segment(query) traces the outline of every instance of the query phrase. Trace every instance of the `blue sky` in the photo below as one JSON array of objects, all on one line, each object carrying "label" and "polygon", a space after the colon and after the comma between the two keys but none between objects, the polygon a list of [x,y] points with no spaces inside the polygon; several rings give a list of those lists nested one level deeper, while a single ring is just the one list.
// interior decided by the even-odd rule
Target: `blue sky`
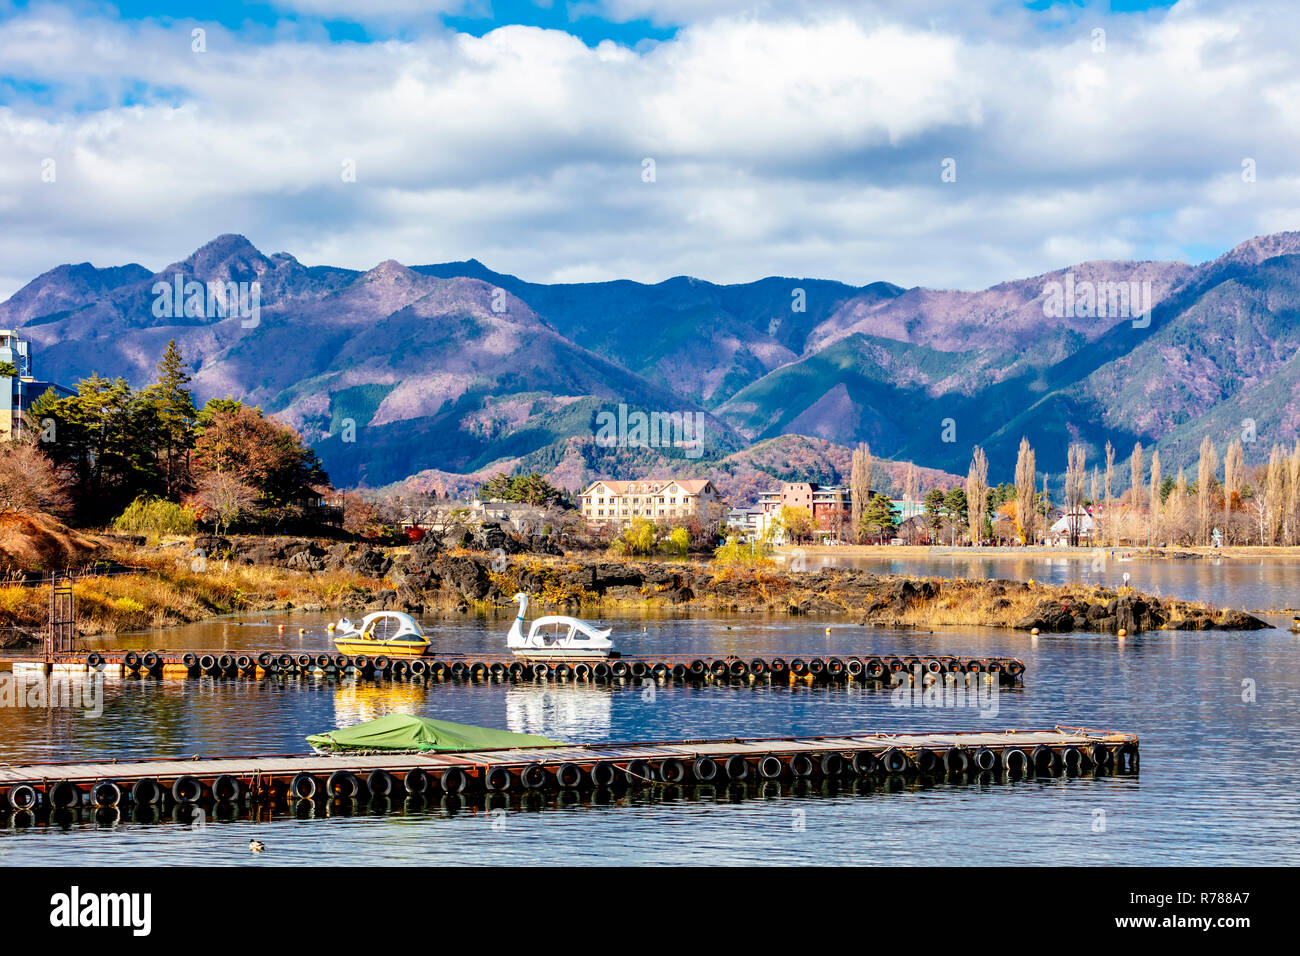
[{"label": "blue sky", "polygon": [[0,297],[61,261],[166,266],[219,233],[241,232],[266,252],[289,251],[305,262],[367,268],[389,257],[411,264],[469,258],[542,282],[624,277],[653,282],[683,272],[722,282],[785,274],[969,289],[1104,257],[1204,260],[1255,234],[1295,228],[1299,219],[1300,12],[1282,0],[1078,3],[845,0],[556,0],[549,4],[447,0],[57,3],[0,1]]}]

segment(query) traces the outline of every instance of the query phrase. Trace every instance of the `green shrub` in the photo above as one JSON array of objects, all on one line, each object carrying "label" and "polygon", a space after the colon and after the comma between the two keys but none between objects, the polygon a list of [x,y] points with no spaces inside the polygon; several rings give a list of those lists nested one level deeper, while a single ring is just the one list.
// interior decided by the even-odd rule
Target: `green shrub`
[{"label": "green shrub", "polygon": [[187,507],[164,499],[141,496],[134,500],[112,524],[116,530],[134,533],[155,534],[192,534],[196,529],[195,514]]}]

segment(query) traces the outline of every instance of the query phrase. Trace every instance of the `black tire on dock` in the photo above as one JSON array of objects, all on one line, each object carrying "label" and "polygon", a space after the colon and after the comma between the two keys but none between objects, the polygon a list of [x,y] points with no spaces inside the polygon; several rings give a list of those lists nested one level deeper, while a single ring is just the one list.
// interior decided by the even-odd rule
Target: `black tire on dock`
[{"label": "black tire on dock", "polygon": [[723,771],[729,781],[743,781],[749,776],[749,766],[744,756],[736,754],[727,758],[722,765]]},{"label": "black tire on dock", "polygon": [[863,750],[854,753],[851,762],[852,769],[859,775],[867,776],[879,771],[879,762],[875,754],[870,751]]},{"label": "black tire on dock", "polygon": [[702,679],[708,674],[708,665],[702,660],[697,659],[692,661],[689,667],[689,674],[691,678],[697,680]]},{"label": "black tire on dock", "polygon": [[830,657],[826,663],[826,671],[827,675],[833,678],[839,678],[843,676],[845,672],[845,664],[839,657]]},{"label": "black tire on dock", "polygon": [[138,669],[141,663],[141,657],[136,651],[128,651],[123,658],[123,662],[126,667],[133,670]]},{"label": "black tire on dock", "polygon": [[942,673],[944,669],[942,664],[939,660],[932,658],[926,658],[922,664],[922,668],[925,673],[937,675]]},{"label": "black tire on dock", "polygon": [[1062,763],[1067,770],[1078,771],[1082,770],[1087,759],[1083,752],[1078,747],[1072,746],[1068,746],[1062,749],[1061,755]]},{"label": "black tire on dock", "polygon": [[83,801],[83,794],[79,787],[69,781],[63,780],[47,786],[46,797],[50,805],[56,809],[73,808],[80,806]]},{"label": "black tire on dock", "polygon": [[234,803],[239,801],[243,794],[243,789],[238,777],[228,774],[222,774],[215,778],[211,787],[212,798],[218,802],[227,802]]},{"label": "black tire on dock", "polygon": [[374,659],[372,666],[375,674],[380,677],[387,677],[391,671],[392,661],[387,656],[381,655]]},{"label": "black tire on dock", "polygon": [[397,782],[393,775],[387,771],[382,769],[370,772],[366,779],[366,788],[371,798],[387,797],[393,793],[397,786]]},{"label": "black tire on dock", "polygon": [[131,801],[138,806],[158,804],[163,802],[165,792],[156,779],[146,777],[134,781],[130,790]]},{"label": "black tire on dock", "polygon": [[1024,664],[1018,660],[1013,660],[1008,662],[1005,669],[1005,673],[1013,679],[1021,677],[1025,670]]},{"label": "black tire on dock", "polygon": [[681,662],[676,662],[671,667],[671,676],[674,681],[685,681],[689,675],[689,667],[685,664]]},{"label": "black tire on dock", "polygon": [[221,654],[218,659],[218,665],[221,670],[226,673],[234,671],[236,664],[236,660],[234,656],[230,654]]},{"label": "black tire on dock", "polygon": [[819,769],[822,775],[826,777],[838,777],[844,773],[845,766],[845,762],[842,755],[837,752],[829,752],[821,755],[819,762]]},{"label": "black tire on dock", "polygon": [[172,788],[172,797],[176,802],[181,804],[199,802],[204,795],[205,788],[202,782],[193,775],[186,774],[178,777],[174,782]]},{"label": "black tire on dock", "polygon": [[697,782],[704,783],[711,783],[718,777],[720,770],[718,763],[712,758],[707,756],[701,756],[694,761],[692,767],[692,775]]},{"label": "black tire on dock", "polygon": [[192,670],[199,666],[199,656],[192,652],[185,652],[181,658],[181,663],[186,667]]},{"label": "black tire on dock", "polygon": [[932,774],[941,768],[942,763],[938,755],[933,751],[926,748],[918,749],[915,759],[916,766],[919,772],[925,774]]},{"label": "black tire on dock", "polygon": [[965,664],[965,671],[968,673],[982,673],[985,668],[985,662],[980,659],[970,659]]},{"label": "black tire on dock", "polygon": [[144,654],[141,659],[141,663],[143,667],[153,671],[157,669],[161,666],[161,656],[156,652],[151,651]]},{"label": "black tire on dock", "polygon": [[357,655],[352,660],[352,664],[361,674],[368,674],[372,672],[373,665],[369,657],[365,655]]},{"label": "black tire on dock", "polygon": [[875,680],[880,680],[886,675],[886,668],[884,662],[878,658],[870,658],[865,665],[865,672],[868,677]]},{"label": "black tire on dock", "polygon": [[[500,661],[493,661],[489,667],[490,676],[498,680],[503,679],[507,672],[506,665]],[[579,666],[584,667],[587,665],[580,665]]]},{"label": "black tire on dock", "polygon": [[651,674],[655,680],[667,680],[671,675],[671,670],[668,664],[664,662],[655,662],[651,668]]},{"label": "black tire on dock", "polygon": [[769,668],[767,662],[761,658],[755,658],[750,661],[750,672],[756,677],[760,678],[767,675]]},{"label": "black tire on dock", "polygon": [[512,680],[519,680],[523,678],[526,668],[521,662],[515,661],[510,664],[507,669],[509,675]]},{"label": "black tire on dock", "polygon": [[628,783],[634,786],[654,781],[654,773],[648,762],[642,759],[635,759],[627,763],[623,773]]},{"label": "black tire on dock", "polygon": [[684,762],[677,758],[667,758],[658,764],[656,775],[660,780],[667,783],[678,784],[685,782],[688,775],[688,770]]},{"label": "black tire on dock", "polygon": [[860,680],[865,672],[865,664],[860,658],[851,658],[846,664],[846,671],[850,677],[856,680]]},{"label": "black tire on dock", "polygon": [[582,785],[584,777],[583,770],[577,763],[565,762],[554,769],[555,783],[562,789],[575,789]]},{"label": "black tire on dock", "polygon": [[1017,775],[1025,773],[1030,768],[1030,758],[1023,749],[1013,747],[1003,749],[1000,758],[1002,768],[1009,774]]},{"label": "black tire on dock", "polygon": [[815,767],[813,760],[809,755],[802,753],[792,755],[789,759],[788,766],[793,776],[797,778],[806,778],[811,777],[814,771]]},{"label": "black tire on dock", "polygon": [[987,747],[980,747],[975,753],[973,757],[973,764],[976,769],[981,772],[988,772],[996,769],[999,763],[998,756],[994,751]]},{"label": "black tire on dock", "polygon": [[253,671],[256,665],[254,659],[249,655],[243,654],[236,657],[236,667],[239,672],[247,674]]},{"label": "black tire on dock", "polygon": [[535,680],[545,681],[549,679],[551,675],[551,668],[549,664],[545,662],[535,662],[532,667],[532,675]]},{"label": "black tire on dock", "polygon": [[906,666],[903,661],[898,658],[890,658],[884,662],[887,675],[893,675],[905,670]]},{"label": "black tire on dock", "polygon": [[628,663],[621,660],[617,660],[610,666],[610,670],[613,677],[620,680],[625,679],[630,675],[630,668]]},{"label": "black tire on dock", "polygon": [[318,786],[316,779],[311,774],[304,772],[298,772],[291,780],[289,786],[289,796],[303,800],[310,800],[314,798],[317,792]]},{"label": "black tire on dock", "polygon": [[716,659],[709,663],[709,671],[712,676],[719,679],[725,677],[729,672],[729,666],[726,660]]},{"label": "black tire on dock", "polygon": [[301,671],[305,671],[311,667],[313,663],[312,655],[303,653],[297,656],[296,661],[297,666]]},{"label": "black tire on dock", "polygon": [[785,764],[776,756],[771,753],[759,758],[757,765],[758,775],[764,779],[777,779],[785,772]]},{"label": "black tire on dock", "polygon": [[482,681],[486,679],[488,675],[488,667],[486,663],[482,662],[476,662],[469,667],[469,679],[476,681]]},{"label": "black tire on dock", "polygon": [[445,662],[435,660],[428,662],[428,673],[431,678],[438,680],[443,680],[447,678],[451,670]]},{"label": "black tire on dock", "polygon": [[826,663],[820,658],[812,658],[808,663],[808,673],[815,678],[820,678],[826,673]]},{"label": "black tire on dock", "polygon": [[549,776],[543,763],[535,762],[524,767],[520,772],[519,778],[523,787],[528,790],[537,790],[546,786]]},{"label": "black tire on dock", "polygon": [[269,670],[274,663],[274,655],[269,652],[263,652],[257,656],[257,663],[265,670]]},{"label": "black tire on dock", "polygon": [[586,682],[590,682],[592,678],[592,668],[590,664],[580,662],[574,665],[574,676],[575,680]]},{"label": "black tire on dock", "polygon": [[729,676],[734,679],[743,679],[749,676],[749,666],[744,660],[733,660],[729,666]]},{"label": "black tire on dock", "polygon": [[97,808],[110,808],[117,807],[122,801],[124,797],[122,789],[116,782],[109,780],[102,780],[95,783],[90,792],[90,802]]},{"label": "black tire on dock", "polygon": [[429,778],[427,772],[420,768],[415,768],[406,772],[403,777],[403,786],[407,794],[413,796],[419,796],[425,794],[429,788]]},{"label": "black tire on dock", "polygon": [[593,786],[600,788],[610,787],[614,784],[616,777],[616,769],[610,761],[602,760],[594,763],[589,773]]},{"label": "black tire on dock", "polygon": [[360,791],[360,782],[354,774],[346,770],[336,770],[330,774],[326,786],[327,793],[330,797],[338,799],[350,799],[356,797]]},{"label": "black tire on dock", "polygon": [[334,666],[340,671],[347,667],[352,663],[348,655],[339,653],[334,656]]},{"label": "black tire on dock", "polygon": [[7,799],[10,807],[14,810],[25,811],[34,809],[40,801],[40,794],[33,785],[26,783],[19,783],[10,788]]},{"label": "black tire on dock", "polygon": [[808,674],[808,665],[802,658],[795,658],[790,663],[790,671],[797,677],[802,677]]},{"label": "black tire on dock", "polygon": [[636,660],[630,663],[629,668],[630,675],[635,678],[640,679],[646,677],[649,672],[649,666],[643,660]]},{"label": "black tire on dock", "polygon": [[1113,762],[1113,755],[1112,750],[1102,743],[1097,743],[1092,746],[1090,755],[1095,766],[1102,769],[1109,768]]},{"label": "black tire on dock", "polygon": [[787,678],[789,671],[789,667],[784,658],[776,657],[771,660],[770,664],[771,674],[774,679]]},{"label": "black tire on dock", "polygon": [[506,791],[512,788],[513,776],[505,766],[497,766],[488,769],[484,775],[484,785],[486,790],[492,792]]},{"label": "black tire on dock", "polygon": [[451,677],[456,680],[462,680],[466,679],[469,673],[469,668],[463,661],[455,661],[450,666]]},{"label": "black tire on dock", "polygon": [[418,659],[409,662],[407,669],[411,677],[418,679],[422,679],[428,676],[430,669],[428,662]]},{"label": "black tire on dock", "polygon": [[277,660],[278,667],[282,670],[289,671],[295,669],[295,664],[293,656],[287,653],[282,653]]},{"label": "black tire on dock", "polygon": [[93,669],[97,668],[104,663],[104,659],[102,655],[96,652],[92,652],[86,656],[86,663],[89,668]]},{"label": "black tire on dock", "polygon": [[411,673],[411,662],[402,659],[398,659],[393,661],[390,671],[390,676],[394,679],[404,679]]},{"label": "black tire on dock", "polygon": [[316,655],[314,662],[315,666],[323,670],[330,668],[333,664],[332,657],[328,654],[323,653]]},{"label": "black tire on dock", "polygon": [[1117,761],[1117,766],[1122,762],[1123,768],[1126,772],[1133,773],[1139,770],[1140,759],[1138,747],[1134,744],[1129,743],[1121,746]]},{"label": "black tire on dock", "polygon": [[1031,757],[1033,766],[1036,771],[1042,773],[1048,773],[1060,767],[1060,756],[1051,748],[1044,745],[1040,745],[1034,748]]},{"label": "black tire on dock", "polygon": [[558,680],[568,680],[572,678],[572,666],[565,662],[559,662],[555,668],[555,678]]},{"label": "black tire on dock", "polygon": [[209,654],[200,655],[199,662],[199,667],[202,672],[210,674],[216,671],[218,666],[216,656]]},{"label": "black tire on dock", "polygon": [[913,765],[911,760],[903,750],[894,747],[890,747],[880,755],[879,760],[881,766],[887,773],[896,774],[904,773],[911,769]]}]

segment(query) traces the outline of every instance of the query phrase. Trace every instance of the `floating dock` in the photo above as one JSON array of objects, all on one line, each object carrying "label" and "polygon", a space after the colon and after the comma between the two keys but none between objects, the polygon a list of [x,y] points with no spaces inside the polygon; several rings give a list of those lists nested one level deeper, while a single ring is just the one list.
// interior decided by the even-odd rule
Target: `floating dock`
[{"label": "floating dock", "polygon": [[825,779],[847,776],[1014,776],[1138,772],[1138,736],[1059,726],[1047,731],[963,732],[947,734],[853,734],[841,736],[709,739],[642,743],[565,745],[455,752],[256,756],[109,762],[51,763],[0,767],[0,808],[17,812],[134,805],[236,804],[407,796],[549,790],[573,791],[665,784],[724,784],[729,782]]},{"label": "floating dock", "polygon": [[0,659],[0,668],[29,673],[72,673],[96,671],[108,676],[171,677],[242,677],[265,678],[280,675],[344,675],[367,679],[482,681],[487,680],[609,682],[649,679],[682,682],[786,682],[797,680],[820,682],[893,682],[899,676],[983,675],[1011,685],[1022,678],[1026,667],[1020,659],[1007,657],[962,657],[943,655],[799,655],[760,657],[697,655],[653,655],[577,661],[525,660],[497,655],[442,655],[410,658],[317,652],[234,652],[225,650],[72,652]]}]

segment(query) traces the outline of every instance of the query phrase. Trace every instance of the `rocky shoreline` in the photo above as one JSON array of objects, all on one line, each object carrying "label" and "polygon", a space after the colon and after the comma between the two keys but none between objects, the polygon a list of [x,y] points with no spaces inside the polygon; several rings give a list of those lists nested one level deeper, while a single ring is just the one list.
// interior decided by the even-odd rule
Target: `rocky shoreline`
[{"label": "rocky shoreline", "polygon": [[[560,555],[557,548],[531,549],[528,544],[490,531],[480,540],[448,543],[430,538],[412,547],[386,550],[361,544],[318,543],[301,539],[254,539],[248,546],[229,541],[225,550],[234,561],[269,564],[306,572],[350,571],[383,581],[388,586],[369,592],[352,590],[342,596],[337,609],[348,612],[394,609],[416,613],[457,612],[508,605],[515,591],[527,592],[537,605],[587,611],[644,605],[708,609],[712,611],[846,619],[866,625],[907,626],[968,625],[1054,632],[1138,633],[1157,629],[1254,630],[1273,626],[1245,612],[1112,589],[1076,585],[1055,586],[1009,580],[918,578],[850,569],[822,569],[810,572],[763,568],[727,568],[705,563],[616,560],[597,555]],[[220,552],[223,542],[207,542]]]}]

